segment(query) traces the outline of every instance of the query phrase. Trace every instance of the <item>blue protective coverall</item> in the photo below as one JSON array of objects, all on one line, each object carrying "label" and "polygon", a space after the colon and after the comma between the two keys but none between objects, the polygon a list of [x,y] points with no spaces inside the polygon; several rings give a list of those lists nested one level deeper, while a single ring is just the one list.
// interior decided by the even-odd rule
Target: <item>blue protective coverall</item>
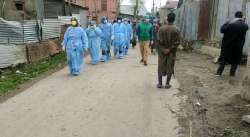
[{"label": "blue protective coverall", "polygon": [[80,27],[69,27],[65,33],[64,38],[63,45],[66,50],[67,56],[67,60],[70,72],[70,74],[75,75],[79,75],[81,70],[84,66],[83,58],[84,54],[84,49],[87,50],[88,46],[88,39],[86,34],[84,30]]},{"label": "blue protective coverall", "polygon": [[89,50],[91,58],[91,63],[92,65],[96,65],[100,60],[100,53],[101,37],[102,32],[101,29],[99,27],[91,28],[90,27],[86,29],[87,37],[88,35],[89,46]]},{"label": "blue protective coverall", "polygon": [[133,30],[132,25],[128,23],[129,24],[125,24],[127,33],[126,45],[124,50],[124,54],[127,55],[128,54],[128,50],[130,46],[130,41],[132,40],[133,36]]},{"label": "blue protective coverall", "polygon": [[122,58],[123,58],[124,49],[126,45],[127,36],[127,32],[126,27],[124,23],[115,23],[113,26],[112,33],[112,37],[114,37],[113,43],[114,47],[114,52],[115,56],[121,59]]},{"label": "blue protective coverall", "polygon": [[102,31],[101,40],[101,44],[102,54],[101,61],[106,62],[104,61],[110,60],[111,56],[110,50],[111,48],[111,44],[112,28],[112,24],[110,23],[104,23],[104,22],[100,24],[99,27]]}]

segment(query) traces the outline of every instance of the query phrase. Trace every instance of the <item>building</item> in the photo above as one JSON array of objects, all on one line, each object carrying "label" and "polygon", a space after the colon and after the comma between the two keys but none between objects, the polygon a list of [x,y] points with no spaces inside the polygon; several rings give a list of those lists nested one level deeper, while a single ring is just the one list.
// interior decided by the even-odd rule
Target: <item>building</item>
[{"label": "building", "polygon": [[[80,14],[80,13],[88,11],[88,9],[85,4],[86,4],[85,0],[1,0],[0,3],[0,17],[5,19],[6,20],[11,20],[18,21],[23,20],[42,19],[46,18],[44,19],[58,18],[58,16],[69,16],[73,14]],[[84,13],[85,15],[88,13]]]},{"label": "building", "polygon": [[35,0],[1,0],[0,3],[0,17],[5,19],[8,20],[22,20],[27,19],[27,20],[36,18],[36,10],[35,6],[36,2]]},{"label": "building", "polygon": [[119,8],[119,1],[121,0],[82,0],[85,2],[83,2],[89,10],[88,14],[90,18],[92,18],[98,21],[100,21],[101,17],[103,16],[107,16],[110,20],[114,20],[117,16],[117,12]]},{"label": "building", "polygon": [[81,14],[83,13],[86,17],[88,9],[85,4],[84,1],[84,0],[50,0],[44,0],[44,15],[46,19],[53,18],[58,18],[58,16],[71,16],[73,14]]},{"label": "building", "polygon": [[160,8],[159,12],[160,18],[160,22],[163,23],[164,23],[165,19],[169,13],[174,11],[177,7],[179,2],[177,1],[167,1],[165,5],[164,6]]}]

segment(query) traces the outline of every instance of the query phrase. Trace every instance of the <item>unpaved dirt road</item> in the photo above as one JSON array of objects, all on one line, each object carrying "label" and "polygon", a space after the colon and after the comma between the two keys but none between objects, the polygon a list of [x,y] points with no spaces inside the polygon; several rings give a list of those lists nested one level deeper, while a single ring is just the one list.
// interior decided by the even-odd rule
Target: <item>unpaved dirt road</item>
[{"label": "unpaved dirt road", "polygon": [[69,76],[67,68],[55,73],[48,77],[42,80],[23,92],[15,96],[0,104],[0,137],[177,137],[181,136],[179,133],[180,127],[176,115],[180,108],[179,104],[185,98],[176,96],[179,85],[176,80],[172,80],[173,88],[169,90],[163,89],[160,90],[156,89],[157,56],[150,56],[149,66],[145,67],[138,63],[139,59],[139,52],[136,50],[131,50],[129,56],[122,60],[115,59],[110,62],[103,64],[102,63],[96,66],[87,65],[83,73],[78,77]]}]

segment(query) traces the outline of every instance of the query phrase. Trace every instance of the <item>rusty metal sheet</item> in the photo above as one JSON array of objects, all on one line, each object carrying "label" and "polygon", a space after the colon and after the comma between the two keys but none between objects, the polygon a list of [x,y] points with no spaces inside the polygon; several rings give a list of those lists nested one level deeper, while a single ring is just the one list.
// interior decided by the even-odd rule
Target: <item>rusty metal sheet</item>
[{"label": "rusty metal sheet", "polygon": [[195,1],[193,2],[189,2],[185,3],[178,9],[177,9],[176,13],[178,14],[177,17],[177,23],[176,23],[180,30],[182,34],[182,37],[186,39],[187,40],[191,41],[193,40],[197,40],[198,27],[198,23],[200,7],[200,3],[199,1]]},{"label": "rusty metal sheet", "polygon": [[211,0],[203,0],[203,2],[202,0],[200,5],[199,21],[198,38],[200,40],[207,40],[209,38],[210,30],[211,29],[210,26],[210,14],[213,12],[211,11],[213,8],[213,1]]}]

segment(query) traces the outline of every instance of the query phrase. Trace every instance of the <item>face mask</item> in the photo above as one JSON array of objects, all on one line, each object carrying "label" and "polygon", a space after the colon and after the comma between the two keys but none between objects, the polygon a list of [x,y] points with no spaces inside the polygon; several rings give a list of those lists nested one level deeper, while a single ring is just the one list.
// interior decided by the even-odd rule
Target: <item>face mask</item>
[{"label": "face mask", "polygon": [[105,25],[107,23],[109,22],[106,20],[104,20]]},{"label": "face mask", "polygon": [[118,20],[118,23],[121,23],[121,20]]},{"label": "face mask", "polygon": [[128,22],[126,21],[123,23],[128,24]]},{"label": "face mask", "polygon": [[74,26],[78,25],[77,24],[77,22],[75,21],[71,21],[71,25]]}]

